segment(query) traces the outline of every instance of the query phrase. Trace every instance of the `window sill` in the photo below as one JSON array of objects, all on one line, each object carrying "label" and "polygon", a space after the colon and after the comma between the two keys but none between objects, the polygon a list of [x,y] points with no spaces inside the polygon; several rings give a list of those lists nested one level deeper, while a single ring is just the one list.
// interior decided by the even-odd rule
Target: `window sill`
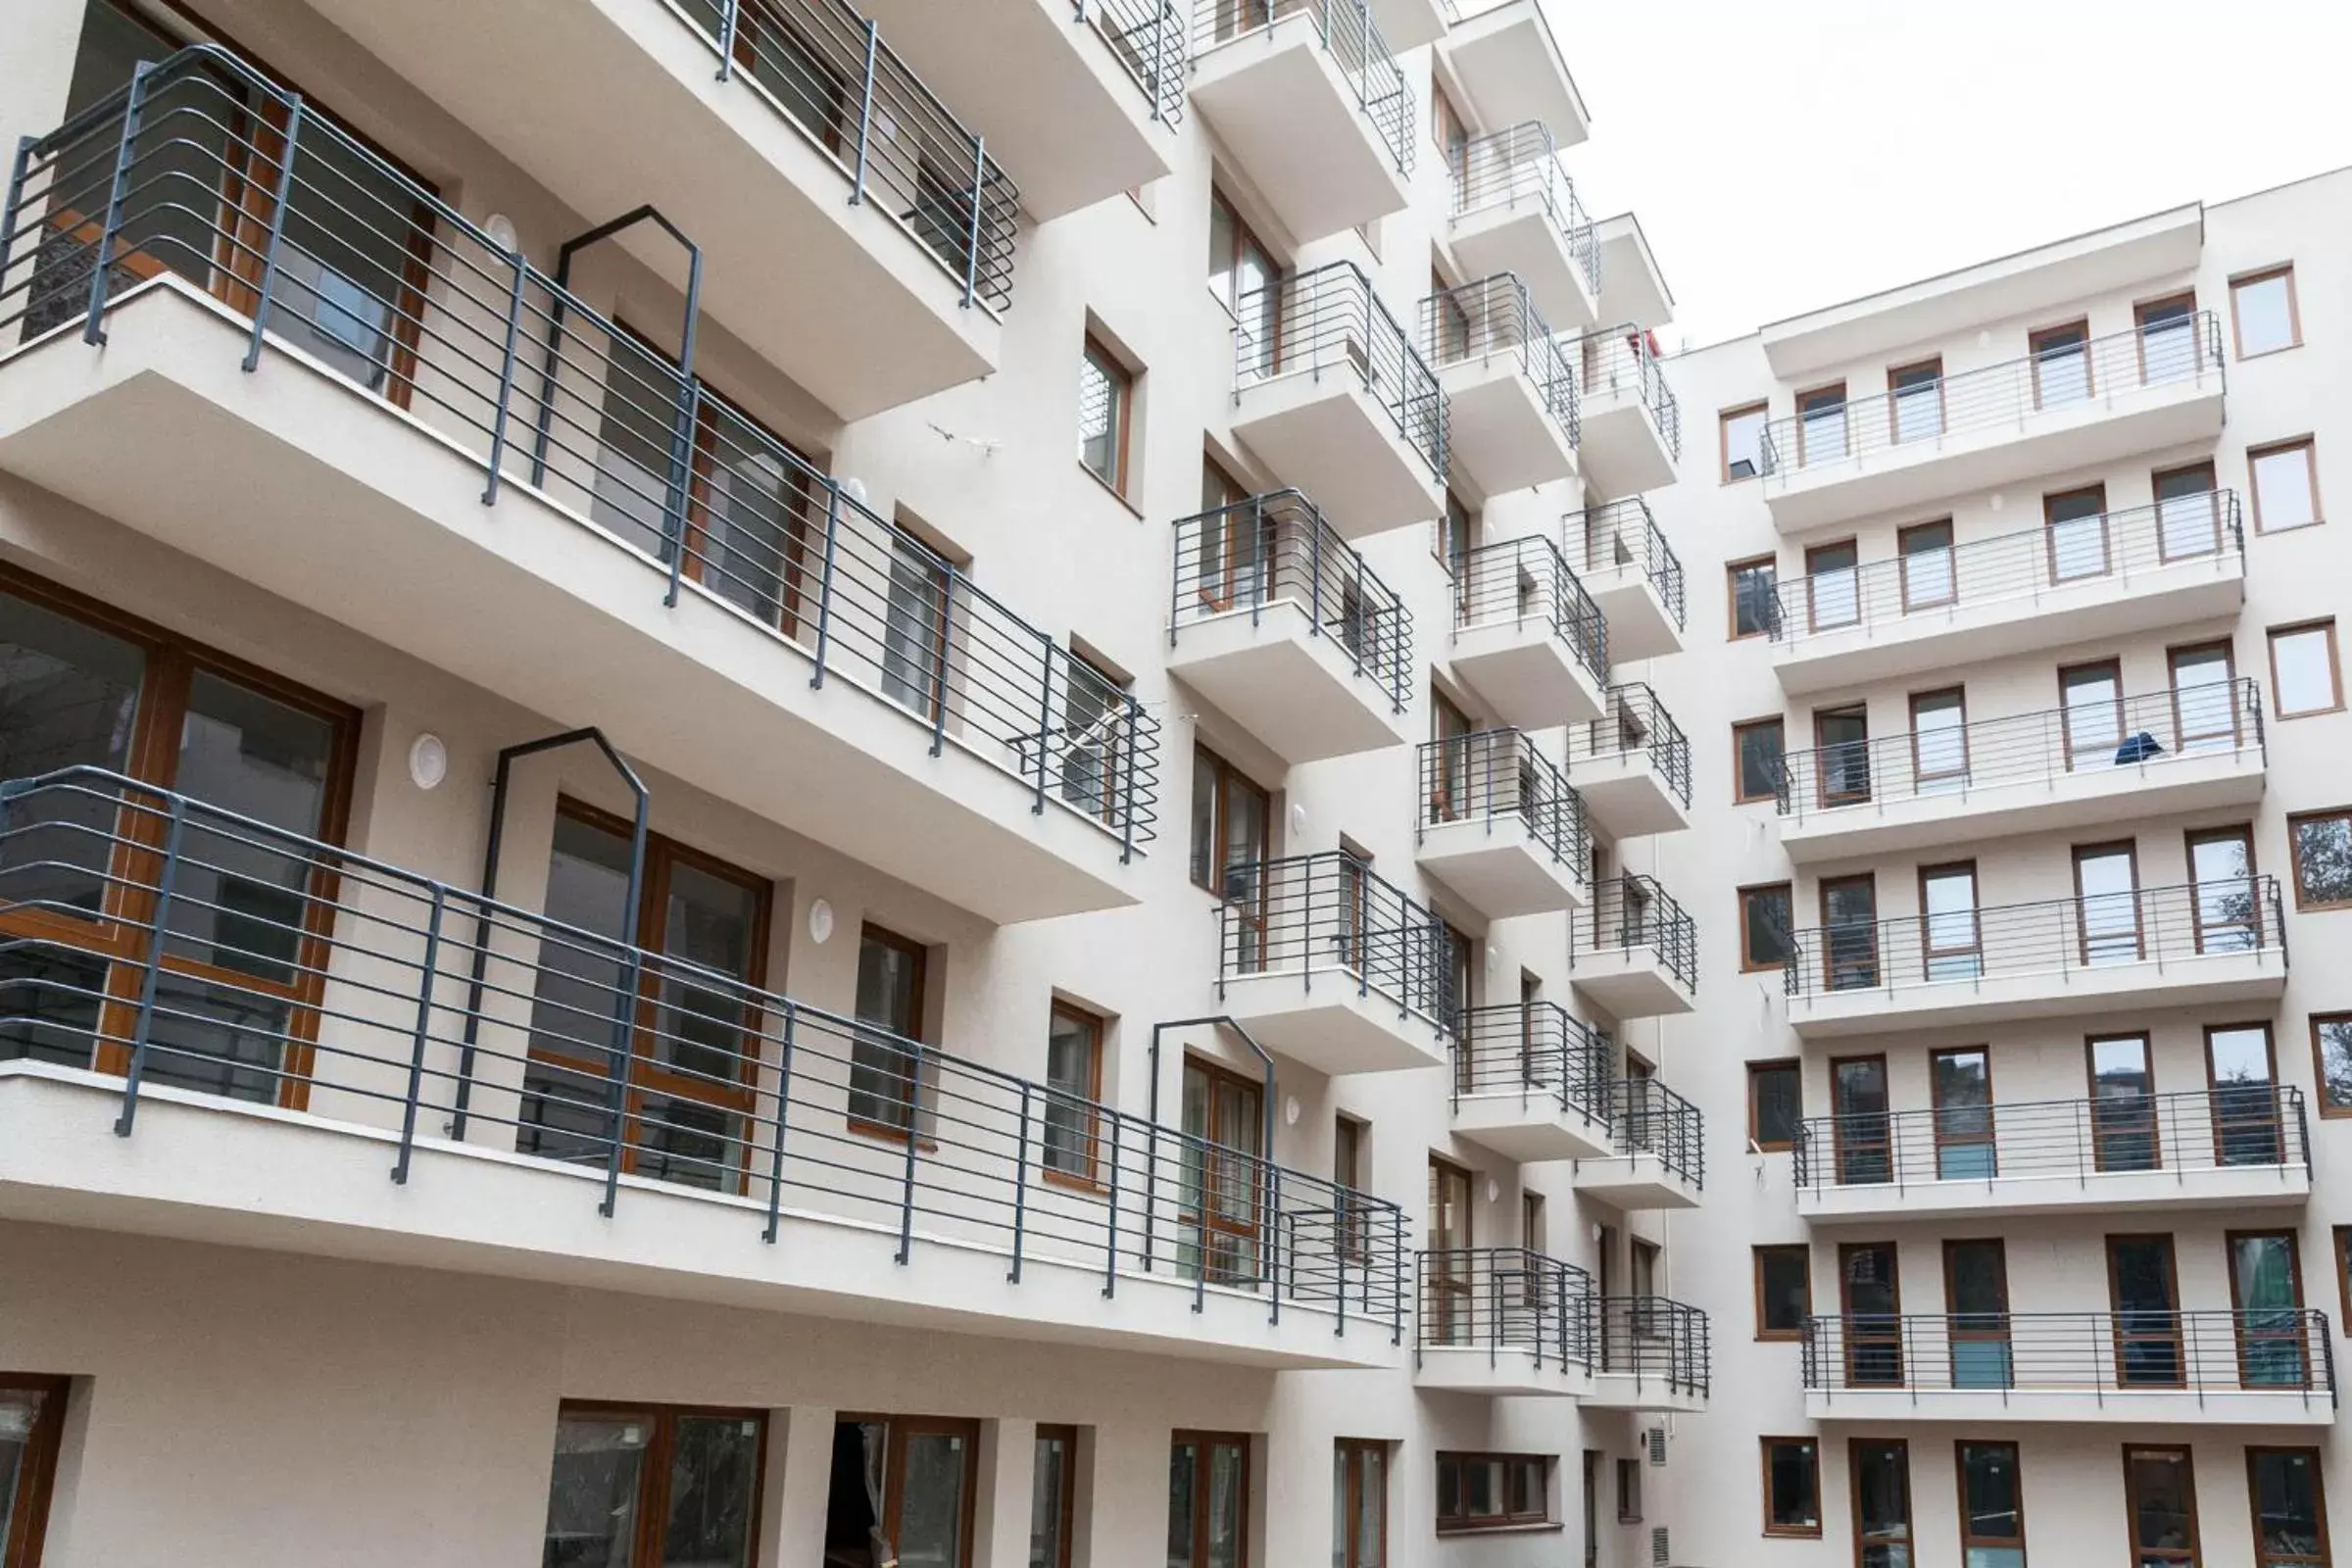
[{"label": "window sill", "polygon": [[1565,1526],[1559,1522],[1543,1521],[1539,1522],[1517,1522],[1487,1525],[1439,1525],[1435,1532],[1440,1539],[1505,1535],[1535,1535],[1564,1532]]},{"label": "window sill", "polygon": [[[909,1135],[906,1130],[857,1118],[847,1118],[846,1123],[848,1131],[857,1136],[902,1147],[909,1143]],[[934,1139],[916,1139],[915,1148],[922,1152],[936,1152],[940,1146]]]},{"label": "window sill", "polygon": [[2255,530],[2257,537],[2268,537],[2308,530],[2325,525],[2327,520],[2324,516],[2302,522],[2273,526],[2258,525]]},{"label": "window sill", "polygon": [[2303,342],[2299,339],[2276,348],[2263,350],[2250,354],[2241,351],[2235,356],[2238,364],[2272,357],[2296,350],[2304,346]]},{"label": "window sill", "polygon": [[1046,1185],[1084,1196],[1107,1199],[1110,1192],[1105,1185],[1095,1178],[1078,1176],[1050,1169],[1043,1169],[1040,1177]]},{"label": "window sill", "polygon": [[1082,462],[1078,466],[1082,473],[1138,520],[1143,520],[1145,514],[1126,495]]}]

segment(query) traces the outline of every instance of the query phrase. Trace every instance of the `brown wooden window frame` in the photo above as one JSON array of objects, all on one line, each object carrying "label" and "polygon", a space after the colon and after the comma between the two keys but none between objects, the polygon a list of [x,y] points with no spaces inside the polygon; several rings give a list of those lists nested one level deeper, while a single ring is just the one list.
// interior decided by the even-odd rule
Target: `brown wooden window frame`
[{"label": "brown wooden window frame", "polygon": [[960,1550],[956,1568],[971,1568],[980,1475],[979,1458],[982,1421],[972,1418],[844,1410],[836,1413],[835,1424],[880,1424],[886,1429],[882,1515],[876,1526],[895,1546],[902,1539],[901,1518],[905,1503],[906,1440],[911,1435],[956,1437],[963,1439],[962,1515],[958,1528]]},{"label": "brown wooden window frame", "polygon": [[[2249,1494],[2249,1515],[2253,1522],[2253,1559],[2257,1568],[2329,1568],[2332,1558],[2326,1495],[2324,1450],[2314,1446],[2292,1445],[2248,1445],[2244,1450]],[[2267,1553],[2262,1544],[2262,1493],[2256,1461],[2263,1456],[2304,1457],[2309,1461],[2309,1472],[2313,1485],[2313,1512],[2318,1525],[2318,1550],[2311,1553]]]},{"label": "brown wooden window frame", "polygon": [[[1916,1544],[1915,1503],[1911,1476],[1909,1445],[1908,1439],[1855,1436],[1847,1439],[1847,1468],[1852,1523],[1852,1544],[1855,1568],[1867,1568],[1870,1545],[1896,1543],[1908,1551]],[[1863,1449],[1870,1447],[1889,1449],[1897,1466],[1901,1484],[1902,1519],[1898,1534],[1866,1539],[1863,1520],[1864,1489],[1857,1483]]]},{"label": "brown wooden window frame", "polygon": [[2310,912],[2352,908],[2352,897],[2328,900],[2315,900],[2308,896],[2299,830],[2303,824],[2316,821],[2342,819],[2346,824],[2348,834],[2352,834],[2352,806],[2294,812],[2287,817],[2286,826],[2298,911]]},{"label": "brown wooden window frame", "polygon": [[1756,794],[1747,794],[1744,768],[1745,739],[1750,733],[1770,729],[1779,733],[1782,739],[1781,765],[1786,768],[1787,723],[1783,715],[1770,715],[1732,723],[1731,727],[1734,793],[1733,805],[1745,805],[1779,801],[1778,791]]},{"label": "brown wooden window frame", "polygon": [[[1769,403],[1764,400],[1719,410],[1719,484],[1726,485],[1748,482],[1762,476],[1764,438],[1769,421]],[[1734,474],[1731,467],[1732,458],[1731,437],[1734,424],[1752,418],[1756,423],[1755,445],[1757,454],[1755,471],[1744,474]]]},{"label": "brown wooden window frame", "polygon": [[[1953,1443],[1959,1529],[1963,1561],[1975,1549],[2017,1551],[2022,1561],[2031,1563],[2024,1494],[2021,1446],[2016,1441],[1963,1438]],[[1970,1449],[2005,1449],[2015,1482],[2013,1489],[2016,1504],[2017,1533],[2014,1539],[1978,1536],[1971,1528],[1972,1515],[1968,1491],[1967,1455]]]},{"label": "brown wooden window frame", "polygon": [[[2033,330],[2028,337],[2029,358],[2034,393],[2034,406],[2036,411],[2049,407],[2068,407],[2077,402],[2093,402],[2098,395],[2096,368],[2093,363],[2092,339],[2087,318],[2078,318]],[[2048,404],[2044,397],[2042,370],[2048,345],[2071,335],[2079,346],[2083,371],[2083,397],[2054,405]]]},{"label": "brown wooden window frame", "polygon": [[[1054,997],[1049,1006],[1049,1059],[1044,1088],[1054,1099],[1075,1104],[1081,1119],[1079,1136],[1084,1157],[1083,1169],[1067,1170],[1053,1164],[1041,1135],[1039,1154],[1043,1179],[1055,1184],[1092,1192],[1102,1191],[1101,1169],[1104,1141],[1101,1131],[1104,1044],[1109,1021],[1095,1011]],[[1087,1032],[1087,1085],[1083,1093],[1054,1087],[1051,1081],[1051,1032],[1055,1023],[1070,1022]]]},{"label": "brown wooden window frame", "polygon": [[[2272,680],[2274,716],[2282,721],[2340,712],[2345,710],[2344,687],[2335,618],[2328,616],[2274,626],[2266,628],[2266,649]],[[2279,638],[2324,632],[2332,699],[2328,706],[2289,710],[2284,708],[2284,693],[2279,678],[2277,654]]]},{"label": "brown wooden window frame", "polygon": [[[2230,280],[2232,346],[2236,359],[2241,362],[2285,352],[2303,346],[2295,267],[2291,260],[2234,275]],[[2246,352],[2239,307],[2241,290],[2274,279],[2283,279],[2290,340],[2274,348]]]},{"label": "brown wooden window frame", "polygon": [[[1759,1343],[1801,1343],[1805,1336],[1805,1323],[1812,1315],[1812,1282],[1810,1268],[1810,1248],[1807,1243],[1752,1245],[1751,1252],[1754,1321],[1753,1339]],[[1797,1322],[1793,1327],[1784,1329],[1771,1327],[1767,1308],[1766,1266],[1769,1257],[1787,1263],[1792,1256],[1802,1272],[1804,1292]]]},{"label": "brown wooden window frame", "polygon": [[[917,1033],[917,1044],[930,1012],[931,946],[871,921],[861,922],[859,934],[860,951],[869,941],[912,958],[914,979],[909,1007]],[[900,1127],[844,1111],[847,1129],[854,1134],[901,1144],[915,1139],[918,1148],[933,1149],[937,1144],[921,1135],[922,1116],[918,1104],[908,1106],[908,1125]],[[922,1066],[919,1057],[904,1069],[910,1079],[912,1096],[919,1103]],[[865,1027],[884,1034],[880,1024],[868,1023]]]},{"label": "brown wooden window frame", "polygon": [[1199,880],[1200,858],[1197,848],[1188,858],[1188,878],[1194,886],[1222,900],[1225,895],[1222,883],[1234,794],[1245,793],[1255,798],[1264,827],[1265,842],[1259,848],[1269,858],[1273,853],[1273,794],[1205,745],[1195,744],[1194,768],[1208,767],[1213,777],[1210,858],[1211,883]]},{"label": "brown wooden window frame", "polygon": [[[1890,446],[1906,445],[1908,440],[1927,441],[1940,439],[1946,430],[1945,379],[1941,355],[1937,355],[1889,367],[1886,371],[1887,395],[1887,439]],[[1915,394],[1919,387],[1929,384],[1935,386],[1936,403],[1936,429],[1929,434],[1906,438],[1901,430],[1906,392]],[[1930,370],[1934,378],[1932,383],[1915,381],[1906,387],[1900,378]]]},{"label": "brown wooden window frame", "polygon": [[1090,330],[1083,337],[1082,364],[1107,382],[1110,394],[1110,416],[1114,428],[1109,454],[1111,471],[1105,474],[1085,461],[1083,428],[1081,432],[1080,467],[1123,501],[1128,499],[1131,474],[1131,453],[1138,372],[1098,334]]},{"label": "brown wooden window frame", "polygon": [[2181,1479],[2189,1544],[2184,1548],[2156,1548],[2163,1554],[2153,1560],[2173,1562],[2183,1568],[2194,1568],[2205,1560],[2201,1549],[2192,1446],[2188,1444],[2123,1444],[2127,1537],[2134,1565],[2150,1561],[2150,1549],[2139,1541],[2138,1524],[2141,1511],[2133,1482],[2133,1460],[2142,1455],[2177,1459]]},{"label": "brown wooden window frame", "polygon": [[[1469,1535],[1500,1530],[1522,1530],[1555,1524],[1549,1505],[1554,1455],[1519,1452],[1441,1450],[1436,1454],[1437,1486],[1436,1532],[1440,1537]],[[1475,1518],[1464,1512],[1448,1513],[1445,1471],[1450,1465],[1457,1470],[1456,1501],[1466,1501],[1468,1489],[1457,1484],[1461,1467],[1473,1465],[1500,1465],[1502,1512],[1492,1518]],[[1524,1492],[1534,1493],[1532,1508],[1513,1507]]]},{"label": "brown wooden window frame", "polygon": [[[1760,1488],[1762,1535],[1768,1538],[1819,1540],[1823,1537],[1822,1478],[1820,1443],[1817,1437],[1762,1435],[1759,1439]],[[1774,1519],[1773,1458],[1776,1450],[1784,1448],[1800,1449],[1810,1453],[1812,1486],[1809,1510],[1813,1520],[1810,1525],[1776,1525]]]},{"label": "brown wooden window frame", "polygon": [[[1390,1530],[1389,1492],[1395,1457],[1395,1446],[1384,1440],[1335,1438],[1335,1481],[1342,1491],[1337,1500],[1347,1537],[1335,1544],[1333,1568],[1385,1568],[1395,1557]],[[1367,1457],[1377,1458],[1380,1481],[1376,1516],[1378,1561],[1367,1561],[1363,1555],[1364,1543],[1357,1532],[1363,1498],[1361,1461]]]},{"label": "brown wooden window frame", "polygon": [[[1079,1428],[1071,1424],[1040,1423],[1035,1430],[1033,1446],[1041,1459],[1048,1442],[1058,1444],[1061,1462],[1056,1494],[1059,1503],[1055,1538],[1057,1548],[1053,1560],[1043,1568],[1073,1568],[1079,1438]],[[1032,1547],[1036,1544],[1036,1524],[1033,1505]]]},{"label": "brown wooden window frame", "polygon": [[628,1568],[662,1568],[665,1558],[662,1537],[668,1522],[677,1424],[681,1417],[747,1422],[758,1427],[758,1445],[752,1469],[756,1482],[747,1519],[746,1542],[748,1553],[757,1556],[764,1495],[770,1434],[767,1410],[736,1406],[566,1399],[560,1403],[559,1420],[640,1420],[652,1429],[640,1463]]},{"label": "brown wooden window frame", "polygon": [[0,1515],[0,1568],[35,1568],[41,1557],[60,1455],[67,1407],[71,1395],[71,1379],[55,1375],[0,1372],[0,1392],[34,1396],[40,1403],[24,1448],[14,1488],[14,1503],[7,1515]]},{"label": "brown wooden window frame", "polygon": [[1740,630],[1740,582],[1743,575],[1763,570],[1771,574],[1770,591],[1764,596],[1769,600],[1777,596],[1779,560],[1776,554],[1757,556],[1728,563],[1725,567],[1727,594],[1727,640],[1736,641],[1771,635],[1769,623],[1750,631]]},{"label": "brown wooden window frame", "polygon": [[[2290,532],[2325,524],[2326,514],[2316,452],[2316,436],[2306,435],[2248,448],[2245,454],[2249,495],[2256,534]],[[2313,514],[2309,521],[2270,526],[2265,520],[2258,465],[2265,460],[2282,457],[2300,451],[2306,466]]]},{"label": "brown wooden window frame", "polygon": [[[1898,528],[1896,536],[1896,551],[1903,612],[1908,613],[1927,609],[1947,608],[1959,600],[1959,578],[1956,537],[1953,520],[1949,516],[1925,520]],[[1938,598],[1914,593],[1911,562],[1915,556],[1927,556],[1940,554],[1945,562],[1943,590]],[[1913,541],[1937,530],[1942,532],[1942,543],[1916,550],[1912,548]]]},{"label": "brown wooden window frame", "polygon": [[1239,1489],[1240,1524],[1236,1539],[1235,1568],[1249,1568],[1255,1474],[1254,1446],[1249,1434],[1177,1428],[1170,1435],[1171,1446],[1190,1445],[1195,1450],[1193,1542],[1195,1558],[1192,1568],[1207,1568],[1209,1544],[1208,1518],[1212,1497],[1213,1453],[1220,1447],[1237,1448],[1241,1459],[1241,1485]]},{"label": "brown wooden window frame", "polygon": [[1638,1458],[1617,1458],[1614,1463],[1617,1523],[1621,1525],[1637,1525],[1644,1521],[1642,1480],[1642,1460]]},{"label": "brown wooden window frame", "polygon": [[1757,1079],[1765,1072],[1787,1071],[1792,1074],[1798,1089],[1796,1122],[1802,1126],[1802,1060],[1796,1056],[1747,1061],[1746,1065],[1747,1085],[1747,1134],[1750,1142],[1759,1152],[1784,1152],[1793,1151],[1794,1141],[1766,1140],[1760,1136],[1761,1131],[1757,1117]]},{"label": "brown wooden window frame", "polygon": [[1751,947],[1750,905],[1756,900],[1776,895],[1780,897],[1784,919],[1780,922],[1793,952],[1794,922],[1793,883],[1784,882],[1748,885],[1736,890],[1740,951],[1740,973],[1781,971],[1787,966],[1788,955],[1759,961]]},{"label": "brown wooden window frame", "polygon": [[2352,1118],[2352,1098],[2339,1105],[2329,1096],[2326,1053],[2322,1039],[2324,1027],[2340,1025],[2345,1032],[2348,1043],[2352,1043],[2352,1011],[2316,1011],[2308,1014],[2307,1022],[2312,1045],[2315,1092],[2320,1116],[2328,1119]]}]

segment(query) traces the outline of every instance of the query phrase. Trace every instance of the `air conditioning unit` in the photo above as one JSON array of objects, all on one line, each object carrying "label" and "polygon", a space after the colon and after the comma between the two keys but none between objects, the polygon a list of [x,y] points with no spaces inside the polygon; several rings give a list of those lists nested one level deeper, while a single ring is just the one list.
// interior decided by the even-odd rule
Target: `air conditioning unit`
[{"label": "air conditioning unit", "polygon": [[1651,1530],[1651,1562],[1654,1568],[1666,1568],[1670,1561],[1669,1532],[1666,1526],[1656,1526]]},{"label": "air conditioning unit", "polygon": [[1649,1465],[1662,1466],[1666,1463],[1668,1437],[1666,1427],[1653,1425],[1644,1432],[1644,1442]]}]

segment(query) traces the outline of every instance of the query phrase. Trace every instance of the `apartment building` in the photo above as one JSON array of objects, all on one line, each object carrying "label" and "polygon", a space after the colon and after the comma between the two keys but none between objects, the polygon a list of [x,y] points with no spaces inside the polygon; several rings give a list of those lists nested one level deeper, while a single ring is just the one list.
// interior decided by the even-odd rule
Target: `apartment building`
[{"label": "apartment building", "polygon": [[1245,1568],[1688,1563],[1721,1483],[1688,1462],[1711,1401],[1711,1337],[1676,1229],[1708,1188],[1697,1073],[1728,1070],[1702,992],[1700,897],[1724,952],[1734,912],[1674,842],[1720,774],[1667,671],[1715,626],[1646,501],[1692,460],[1654,339],[1673,303],[1636,220],[1588,215],[1571,181],[1589,112],[1538,1],[1365,0],[17,0],[0,71],[0,1564],[666,1565]]},{"label": "apartment building", "polygon": [[2322,500],[2347,486],[2352,171],[2208,206],[2188,205],[1808,314],[1671,362],[1691,433],[1677,486],[1652,503],[1690,569],[1690,650],[1654,679],[1693,742],[1692,832],[1660,843],[1661,869],[1694,906],[1706,978],[1679,1056],[1714,1051],[1696,1090],[1713,1140],[1707,1205],[1677,1220],[1678,1286],[1714,1317],[1714,1417],[1686,1427],[1674,1462],[1708,1478],[1723,1506],[1676,1513],[1677,1559],[1737,1565],[2320,1564],[2330,1560],[2328,1500],[2352,1494],[2334,1428],[2351,1208],[2329,1171],[2351,1100],[2344,759],[2352,756],[2338,643],[2348,564]]}]

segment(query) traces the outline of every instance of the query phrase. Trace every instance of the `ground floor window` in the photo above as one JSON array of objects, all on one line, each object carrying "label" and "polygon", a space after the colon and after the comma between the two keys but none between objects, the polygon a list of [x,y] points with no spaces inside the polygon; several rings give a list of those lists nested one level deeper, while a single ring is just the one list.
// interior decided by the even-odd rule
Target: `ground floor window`
[{"label": "ground floor window", "polygon": [[1077,1453],[1077,1431],[1071,1426],[1040,1425],[1035,1434],[1029,1568],[1071,1568],[1074,1537]]},{"label": "ground floor window", "polygon": [[1387,1568],[1387,1446],[1384,1442],[1342,1439],[1335,1446],[1333,1568]]},{"label": "ground floor window", "polygon": [[1247,1531],[1250,1483],[1250,1439],[1244,1435],[1179,1432],[1172,1439],[1168,1485],[1167,1568],[1248,1568]]},{"label": "ground floor window", "polygon": [[1550,1522],[1550,1457],[1533,1454],[1440,1453],[1437,1462],[1437,1528],[1441,1533],[1542,1524]]},{"label": "ground floor window", "polygon": [[68,1390],[64,1378],[0,1373],[0,1564],[8,1568],[31,1568],[40,1558]]},{"label": "ground floor window", "polygon": [[977,1481],[979,1424],[976,1420],[941,1417],[858,1414],[839,1416],[835,1425],[825,1537],[826,1568],[962,1568],[969,1562]]},{"label": "ground floor window", "polygon": [[2246,1451],[2255,1540],[2257,1568],[2326,1568],[2330,1559],[2319,1448],[2249,1447]]},{"label": "ground floor window", "polygon": [[749,1568],[753,1558],[766,1422],[759,1411],[657,1406],[610,1406],[566,1403],[559,1418],[541,1568]]}]

